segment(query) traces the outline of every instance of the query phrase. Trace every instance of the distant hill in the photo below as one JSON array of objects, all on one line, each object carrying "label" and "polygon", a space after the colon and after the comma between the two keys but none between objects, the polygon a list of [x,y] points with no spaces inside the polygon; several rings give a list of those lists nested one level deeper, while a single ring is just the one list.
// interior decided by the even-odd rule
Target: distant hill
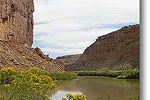
[{"label": "distant hill", "polygon": [[70,65],[71,67],[74,62],[75,64],[75,60],[76,61],[80,58],[81,54],[77,54],[75,55],[68,55],[60,57],[57,57],[54,61],[59,65],[64,66],[67,70]]},{"label": "distant hill", "polygon": [[126,26],[116,31],[109,33],[109,34],[98,37],[98,38],[95,42],[85,49],[84,53],[82,54],[78,60],[69,67],[69,70],[92,70],[111,69],[128,69],[139,68],[139,40],[140,26],[138,25],[128,25],[130,26]]}]

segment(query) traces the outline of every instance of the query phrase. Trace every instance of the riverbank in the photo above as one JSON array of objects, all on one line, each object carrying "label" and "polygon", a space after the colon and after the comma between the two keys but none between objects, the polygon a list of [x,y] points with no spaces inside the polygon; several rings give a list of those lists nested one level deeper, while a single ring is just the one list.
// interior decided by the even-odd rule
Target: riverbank
[{"label": "riverbank", "polygon": [[100,76],[111,77],[119,79],[139,79],[139,77],[140,71],[138,70],[108,70],[104,71],[83,71],[67,72],[58,72],[54,73],[46,72],[40,72],[39,74],[43,75],[47,75],[49,76],[54,80],[71,80],[75,79],[79,76]]},{"label": "riverbank", "polygon": [[53,73],[47,72],[39,72],[40,75],[46,75],[50,76],[53,80],[72,80],[77,78],[79,76],[74,72],[57,72]]},{"label": "riverbank", "polygon": [[[34,67],[29,69],[30,70],[22,71],[17,71],[10,67],[6,68],[4,68],[0,70],[0,98],[3,98],[3,100],[10,100],[12,97],[13,99],[12,100],[16,100],[27,99],[32,100],[32,98],[36,98],[36,100],[37,100],[40,98],[42,98],[42,100],[48,100],[45,98],[49,98],[48,94],[47,96],[48,91],[50,91],[57,87],[56,82],[62,85],[61,81],[65,81],[66,80],[70,81],[67,85],[71,90],[77,91],[81,89],[84,87],[86,88],[84,89],[94,86],[90,90],[95,88],[96,89],[92,91],[97,91],[97,87],[100,86],[101,90],[99,94],[98,92],[98,95],[101,94],[101,91],[106,90],[108,89],[102,88],[101,87],[103,84],[105,88],[110,83],[111,83],[115,85],[115,87],[121,87],[120,89],[125,86],[121,83],[127,80],[118,80],[119,79],[138,79],[139,77],[139,71],[137,70],[114,71],[88,71],[68,72],[61,72],[53,73],[40,71],[38,68]],[[127,84],[127,85],[131,86],[136,80],[128,80],[129,81],[133,81],[133,83],[131,85]],[[77,77],[80,76],[91,76],[91,78],[89,77]],[[76,90],[78,85],[80,87],[78,89],[78,90]],[[84,94],[81,92],[83,91],[82,89],[80,94]],[[113,78],[107,78],[109,77],[115,77]],[[95,76],[100,76],[98,77],[93,77]],[[103,76],[107,76],[108,77],[103,77]],[[73,85],[73,84],[77,84],[77,85]],[[115,100],[119,100],[121,99],[117,99]],[[80,86],[82,84],[83,84],[81,87]],[[72,80],[72,83],[71,81],[69,80]],[[70,91],[69,91],[69,92],[73,93]],[[90,96],[87,97],[90,98]],[[90,82],[90,87],[89,85]],[[102,85],[97,85],[100,84]],[[131,89],[132,90],[133,86]],[[51,99],[54,100],[56,99]]]},{"label": "riverbank", "polygon": [[139,79],[139,77],[140,71],[138,70],[115,70],[117,71],[112,70],[109,70],[105,71],[76,71],[75,73],[79,76],[104,76],[111,77],[119,79]]},{"label": "riverbank", "polygon": [[[46,75],[50,77],[54,80],[71,80],[75,79],[79,76],[102,76],[111,77],[119,79],[139,79],[139,77],[140,71],[138,70],[114,70],[116,71],[112,70],[108,70],[106,71],[83,71],[67,72],[57,72],[53,73],[49,72],[37,71],[34,72],[33,70],[33,73],[37,72],[36,73],[39,75]],[[11,77],[18,75],[20,72],[19,70],[18,72],[16,71],[13,72],[12,70],[14,69],[10,68],[11,69],[7,68],[9,69],[5,68],[8,70],[4,73],[2,69],[0,72],[1,80],[1,84],[3,84],[4,79],[7,84],[11,83],[11,80],[12,82],[14,78]]]},{"label": "riverbank", "polygon": [[83,71],[67,72],[58,72],[54,73],[46,72],[40,72],[39,74],[43,75],[47,75],[49,76],[54,80],[71,80],[75,79],[79,76],[102,76],[115,78],[120,79],[139,79],[140,71],[138,70],[107,70],[105,71]]}]

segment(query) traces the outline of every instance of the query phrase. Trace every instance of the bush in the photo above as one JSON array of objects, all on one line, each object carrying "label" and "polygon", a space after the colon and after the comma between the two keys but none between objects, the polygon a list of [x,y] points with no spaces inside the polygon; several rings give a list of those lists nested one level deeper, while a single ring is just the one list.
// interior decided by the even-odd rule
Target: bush
[{"label": "bush", "polygon": [[54,80],[70,80],[75,79],[79,76],[75,73],[73,72],[57,72],[55,73],[45,72],[40,74],[44,74],[49,76]]},{"label": "bush", "polygon": [[0,72],[0,84],[9,84],[14,80],[13,76],[16,75],[17,72],[12,68],[10,67],[6,68],[2,68]]},{"label": "bush", "polygon": [[112,77],[120,79],[139,79],[139,71],[137,70],[125,70],[117,71],[110,70],[106,71],[78,71],[75,73],[79,76],[103,76]]},{"label": "bush", "polygon": [[139,74],[141,73],[137,70],[127,70],[129,71],[124,71],[121,75],[116,78],[120,79],[139,79]]},{"label": "bush", "polygon": [[2,68],[0,72],[0,90],[1,88],[0,95],[0,100],[2,99],[5,100],[48,100],[49,98],[46,94],[48,90],[51,90],[56,86],[53,80],[68,80],[77,78],[77,74],[73,72],[59,72],[55,73],[45,72],[41,72],[38,68],[34,67],[33,67],[26,71],[15,71],[13,68],[9,67],[7,68]]},{"label": "bush", "polygon": [[[48,100],[49,98],[46,94],[47,91],[54,88],[56,86],[52,79],[52,78],[47,75],[42,75],[38,74],[39,72],[40,71],[36,68],[32,68],[27,71],[20,71],[16,72],[14,69],[10,68],[3,68],[0,73],[2,77],[1,78],[3,84],[0,85],[1,89],[1,95],[0,97],[4,100]],[[11,80],[11,82],[6,82],[9,80]]]},{"label": "bush", "polygon": [[77,95],[70,94],[66,94],[66,98],[62,98],[62,100],[86,100],[86,96],[81,94],[75,94]]},{"label": "bush", "polygon": [[115,77],[119,76],[122,72],[120,71],[80,71],[76,72],[78,76],[104,76]]}]

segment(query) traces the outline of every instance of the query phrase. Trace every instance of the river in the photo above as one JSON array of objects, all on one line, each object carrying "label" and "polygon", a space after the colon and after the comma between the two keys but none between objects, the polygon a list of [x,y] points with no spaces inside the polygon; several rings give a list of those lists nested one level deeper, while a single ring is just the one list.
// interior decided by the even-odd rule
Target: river
[{"label": "river", "polygon": [[[102,100],[97,98],[103,98],[103,100],[124,100],[128,100],[128,96],[137,96],[139,92],[138,88],[139,84],[139,80],[119,79],[110,78],[106,77],[78,77],[77,79],[70,81],[61,81],[57,82],[57,88],[53,91],[51,97],[50,95],[50,99],[55,100],[61,100],[63,96],[64,97],[66,96],[64,95],[68,93],[77,94],[85,94],[87,98],[87,100]],[[111,99],[108,99],[109,98]]]}]

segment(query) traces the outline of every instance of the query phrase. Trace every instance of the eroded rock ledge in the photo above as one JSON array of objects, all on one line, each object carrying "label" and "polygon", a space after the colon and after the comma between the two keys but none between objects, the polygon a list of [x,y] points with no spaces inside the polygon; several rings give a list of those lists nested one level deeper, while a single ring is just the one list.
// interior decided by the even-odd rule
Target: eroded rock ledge
[{"label": "eroded rock ledge", "polygon": [[[9,42],[4,42],[0,41],[0,69],[4,67],[12,67],[16,69],[17,70],[25,70],[30,68],[31,67],[35,67],[35,66],[39,68],[43,71],[48,71],[52,72],[63,71],[64,69],[64,67],[60,65],[56,64],[57,63],[53,61],[51,57],[50,59],[48,56],[43,54],[42,52],[43,51],[37,51],[37,49],[32,48],[29,46],[25,44],[26,45],[21,45],[13,44]],[[38,55],[42,53],[43,55]],[[44,56],[44,59],[43,57]]]}]

